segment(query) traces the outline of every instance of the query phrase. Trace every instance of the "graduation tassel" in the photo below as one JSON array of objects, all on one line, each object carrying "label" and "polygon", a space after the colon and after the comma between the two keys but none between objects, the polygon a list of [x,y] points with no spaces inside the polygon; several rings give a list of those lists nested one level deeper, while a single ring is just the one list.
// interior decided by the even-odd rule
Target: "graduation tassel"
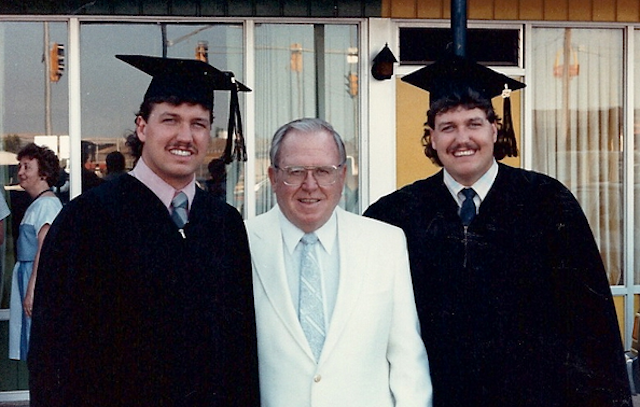
[{"label": "graduation tassel", "polygon": [[231,96],[229,116],[227,140],[223,157],[225,164],[230,164],[235,159],[238,161],[247,161],[246,150],[246,146],[244,140],[240,110],[238,96],[238,87],[234,77],[231,78],[234,87],[231,91]]},{"label": "graduation tassel", "polygon": [[510,97],[511,91],[505,83],[505,88],[502,92],[503,104],[503,122],[501,130],[498,132],[498,136],[495,148],[495,155],[498,160],[504,158],[505,156],[518,157],[518,151],[513,124],[511,112],[511,106]]}]

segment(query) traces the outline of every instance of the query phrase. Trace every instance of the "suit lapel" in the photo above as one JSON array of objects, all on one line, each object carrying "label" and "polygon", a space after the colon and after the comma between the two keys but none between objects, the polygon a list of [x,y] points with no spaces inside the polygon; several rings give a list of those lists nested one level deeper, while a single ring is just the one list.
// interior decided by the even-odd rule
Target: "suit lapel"
[{"label": "suit lapel", "polygon": [[357,222],[353,222],[352,215],[338,207],[336,209],[338,222],[338,238],[340,261],[338,292],[335,305],[324,346],[319,363],[321,364],[328,358],[338,342],[343,331],[350,319],[360,296],[368,257],[366,251],[366,239],[359,235],[359,228]]}]

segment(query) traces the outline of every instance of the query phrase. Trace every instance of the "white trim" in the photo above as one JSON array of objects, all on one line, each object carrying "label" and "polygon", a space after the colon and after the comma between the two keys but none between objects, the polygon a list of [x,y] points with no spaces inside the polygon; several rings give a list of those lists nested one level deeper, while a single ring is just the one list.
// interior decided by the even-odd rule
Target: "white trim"
[{"label": "white trim", "polygon": [[81,193],[81,165],[81,136],[82,132],[81,125],[81,104],[80,73],[80,22],[76,17],[69,19],[69,31],[67,53],[68,51],[68,62],[69,126],[70,158],[69,162],[70,176],[70,198],[74,198]]},{"label": "white trim", "polygon": [[358,146],[359,152],[358,168],[359,208],[359,213],[364,212],[371,202],[370,197],[370,161],[369,157],[370,151],[370,119],[372,116],[369,112],[370,106],[369,91],[371,84],[370,67],[371,65],[369,56],[372,52],[369,48],[369,23],[363,19],[359,24],[358,52],[360,64],[359,78],[360,82],[359,90],[360,92],[360,101],[358,106],[359,120],[359,133],[360,141]]},{"label": "white trim", "polygon": [[25,401],[30,401],[28,389],[23,391],[4,391],[0,392],[0,402],[4,402]]},{"label": "white trim", "polygon": [[244,22],[244,65],[245,79],[247,86],[253,90],[245,94],[245,113],[243,120],[247,153],[247,160],[245,164],[244,189],[244,206],[245,204],[244,217],[247,219],[254,217],[256,212],[255,176],[256,172],[256,145],[255,141],[256,135],[255,110],[255,23],[252,19]]},{"label": "white trim", "polygon": [[[396,190],[396,96],[395,75],[389,80],[378,81],[374,80],[369,81],[369,93],[367,101],[369,114],[369,137],[368,176],[367,182],[368,186],[368,196],[363,198],[363,207],[385,195]],[[394,55],[398,55],[397,33],[398,29],[392,20],[388,19],[370,18],[369,23],[369,40],[367,52],[362,56],[371,61],[378,53],[387,43]],[[367,78],[371,74],[367,71]]]},{"label": "white trim", "polygon": [[635,98],[634,71],[635,52],[634,48],[635,34],[633,26],[628,26],[624,34],[624,40],[626,51],[626,57],[624,63],[626,67],[625,73],[624,100],[623,104],[626,108],[623,114],[626,114],[626,121],[623,127],[624,164],[623,189],[623,258],[624,282],[626,289],[624,307],[625,311],[624,316],[625,327],[623,340],[627,349],[631,348],[634,317],[636,312],[633,292],[635,275],[634,264],[634,242],[635,215],[634,200],[635,187],[634,172],[635,149],[634,142],[634,106]]},{"label": "white trim", "polygon": [[[533,139],[535,136],[533,133],[533,92],[529,90],[525,87],[522,91],[523,92],[522,117],[522,121],[521,146],[520,150],[521,156],[521,167],[526,169],[531,170],[533,165]],[[528,77],[527,73],[530,69],[531,63],[533,57],[532,42],[532,24],[526,24],[524,28],[523,56],[524,78],[525,85]]]}]

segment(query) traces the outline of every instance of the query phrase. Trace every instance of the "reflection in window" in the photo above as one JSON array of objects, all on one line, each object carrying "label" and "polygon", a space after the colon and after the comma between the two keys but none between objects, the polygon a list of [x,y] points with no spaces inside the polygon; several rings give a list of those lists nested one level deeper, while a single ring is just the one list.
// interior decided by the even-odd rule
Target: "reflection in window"
[{"label": "reflection in window", "polygon": [[[83,145],[94,146],[84,167],[102,177],[106,174],[106,157],[110,152],[119,151],[125,155],[127,169],[132,169],[134,161],[124,143],[125,137],[135,129],[134,118],[150,81],[150,77],[115,58],[115,54],[135,54],[181,58],[206,58],[210,64],[223,71],[232,71],[241,82],[243,69],[242,26],[225,24],[208,25],[172,24],[83,24],[81,32],[82,129]],[[216,191],[222,191],[222,198],[243,212],[243,198],[242,171],[245,163],[234,163],[221,168],[216,159],[224,152],[230,98],[229,93],[220,91],[214,94],[214,121],[212,125],[212,138],[207,157],[196,174],[199,184],[205,188],[211,187]]]},{"label": "reflection in window", "polygon": [[68,133],[68,86],[64,63],[62,52],[67,42],[67,23],[27,22],[1,22],[0,27],[0,127],[2,134],[2,144],[0,148],[0,182],[3,188],[0,192],[4,194],[12,214],[5,222],[5,243],[0,246],[0,306],[3,310],[0,316],[0,371],[4,372],[0,385],[0,391],[28,390],[28,376],[25,362],[8,360],[8,314],[3,313],[9,306],[12,272],[15,261],[15,242],[22,217],[31,199],[17,185],[17,167],[14,155],[25,145],[30,142],[49,145],[60,156],[59,140],[64,140]]},{"label": "reflection in window", "polygon": [[358,212],[359,118],[359,100],[358,87],[359,83],[358,38],[356,25],[289,25],[263,24],[256,27],[256,90],[256,178],[255,182],[256,204],[256,214],[264,213],[276,203],[271,191],[267,171],[269,164],[269,143],[274,132],[282,125],[292,120],[304,117],[320,117],[331,123],[345,141],[348,158],[348,175],[341,206],[350,211]]},{"label": "reflection in window", "polygon": [[622,251],[622,102],[623,66],[622,31],[601,29],[534,29],[532,40],[533,48],[533,74],[530,81],[536,85],[527,89],[533,93],[533,168],[557,178],[573,192],[584,209],[600,249],[607,271],[610,285],[623,284]]}]

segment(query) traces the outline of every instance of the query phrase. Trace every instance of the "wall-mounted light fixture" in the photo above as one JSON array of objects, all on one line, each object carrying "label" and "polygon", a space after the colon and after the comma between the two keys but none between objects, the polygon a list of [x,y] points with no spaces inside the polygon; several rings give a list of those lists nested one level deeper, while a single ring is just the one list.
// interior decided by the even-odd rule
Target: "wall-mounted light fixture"
[{"label": "wall-mounted light fixture", "polygon": [[371,70],[372,75],[375,79],[380,80],[386,80],[390,79],[393,74],[394,63],[398,62],[396,58],[393,54],[391,50],[389,49],[388,44],[385,44],[384,48],[377,54],[373,60],[373,64]]}]

